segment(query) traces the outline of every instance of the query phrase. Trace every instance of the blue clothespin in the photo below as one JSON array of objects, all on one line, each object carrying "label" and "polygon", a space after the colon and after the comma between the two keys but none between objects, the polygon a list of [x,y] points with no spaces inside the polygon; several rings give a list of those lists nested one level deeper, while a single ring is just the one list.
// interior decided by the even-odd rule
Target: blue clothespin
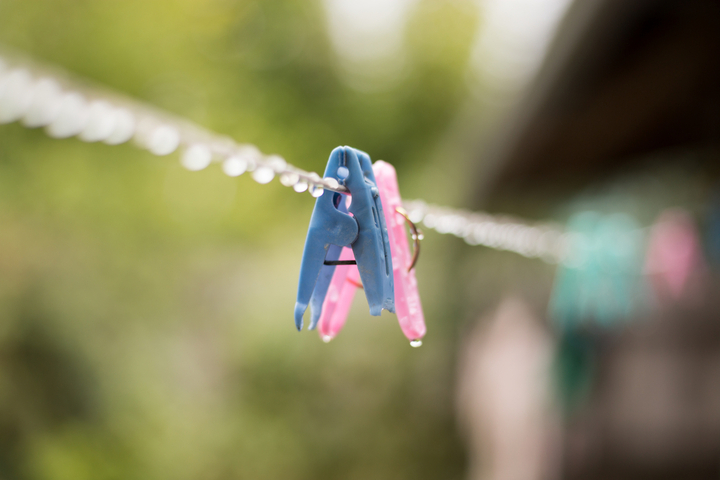
[{"label": "blue clothespin", "polygon": [[343,246],[352,247],[372,316],[380,316],[382,309],[395,313],[392,259],[383,209],[372,168],[370,157],[365,153],[350,147],[337,147],[331,153],[324,176],[335,178],[350,191],[352,202],[349,208],[345,208],[345,197],[338,193],[326,190],[317,200],[311,218],[301,265],[297,298],[294,315],[296,327],[301,331],[303,324],[303,316],[310,302],[312,312],[310,329],[314,328],[320,316],[322,305]]}]

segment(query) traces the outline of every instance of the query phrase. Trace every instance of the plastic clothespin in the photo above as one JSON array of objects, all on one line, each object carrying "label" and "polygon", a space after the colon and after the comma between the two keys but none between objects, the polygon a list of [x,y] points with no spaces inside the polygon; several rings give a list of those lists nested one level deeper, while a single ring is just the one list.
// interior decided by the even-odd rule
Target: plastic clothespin
[{"label": "plastic clothespin", "polygon": [[645,272],[649,277],[650,282],[659,301],[669,295],[674,300],[680,299],[686,291],[691,275],[697,271],[703,261],[697,232],[691,217],[687,212],[677,209],[663,211],[651,229],[645,266]]},{"label": "plastic clothespin", "polygon": [[[373,165],[373,169],[383,204],[392,255],[396,311],[399,323],[404,334],[414,346],[420,346],[420,339],[427,333],[414,270],[414,262],[417,257],[410,253],[404,224],[405,218],[400,196],[395,169],[387,162],[379,161]],[[335,270],[324,302],[318,326],[320,336],[326,342],[335,337],[344,324],[356,289],[362,287],[357,269],[353,266],[342,265]],[[352,252],[348,249],[344,249],[339,259],[344,260],[352,259]]]},{"label": "plastic clothespin", "polygon": [[564,330],[570,330],[592,323],[602,327],[608,327],[630,318],[636,310],[641,276],[644,241],[642,230],[633,218],[625,214],[602,215],[595,212],[583,212],[572,217],[568,225],[568,231],[572,236],[567,257],[558,269],[549,306],[549,313],[558,327]]},{"label": "plastic clothespin", "polygon": [[392,259],[383,209],[369,155],[350,147],[338,147],[331,153],[325,172],[325,177],[332,177],[348,188],[352,197],[349,214],[344,212],[343,203],[345,197],[338,193],[327,190],[317,199],[312,215],[304,249],[294,315],[296,327],[301,331],[303,324],[303,316],[310,302],[312,307],[312,327],[320,317],[322,306],[341,251],[340,247],[351,246],[369,305],[371,315],[380,316],[382,309],[395,312]]}]

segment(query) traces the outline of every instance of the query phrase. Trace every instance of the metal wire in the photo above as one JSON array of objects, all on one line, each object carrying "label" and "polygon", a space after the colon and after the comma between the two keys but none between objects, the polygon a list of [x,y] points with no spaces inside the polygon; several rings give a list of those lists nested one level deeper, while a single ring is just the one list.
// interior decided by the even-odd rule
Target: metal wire
[{"label": "metal wire", "polygon": [[530,258],[539,258],[549,263],[561,263],[565,258],[570,237],[562,228],[552,224],[531,224],[508,216],[496,216],[484,213],[454,209],[428,204],[421,200],[409,200],[403,202],[410,220],[417,223],[422,222],[426,227],[443,234],[450,234],[462,238],[470,245],[480,245],[500,250],[511,251]]},{"label": "metal wire", "polygon": [[[267,183],[277,176],[281,184],[298,192],[307,191],[316,198],[326,190],[348,194],[349,190],[333,178],[321,178],[318,174],[297,168],[278,155],[266,155],[253,145],[237,143],[228,137],[216,134],[190,121],[152,107],[107,89],[98,87],[73,77],[59,69],[35,63],[31,59],[0,50],[0,124],[18,121],[28,128],[44,128],[48,135],[55,138],[77,137],[86,142],[103,142],[114,145],[132,141],[135,145],[156,155],[167,155],[181,149],[181,163],[189,170],[201,170],[214,162],[221,163],[223,171],[230,176],[238,176],[248,171],[257,183]],[[406,212],[401,212],[411,226],[415,249],[410,270],[418,259],[420,234],[413,225],[422,221],[425,226],[440,233],[448,233],[462,238],[469,244],[516,252],[527,257],[537,257],[551,263],[559,263],[564,259],[568,237],[559,227],[546,224],[532,225],[515,219],[430,205],[420,200],[403,202]]]},{"label": "metal wire", "polygon": [[44,127],[46,133],[55,138],[77,137],[86,142],[102,141],[113,145],[131,141],[137,146],[157,155],[167,155],[181,149],[181,163],[190,170],[202,170],[213,162],[221,163],[226,174],[236,176],[249,171],[257,183],[268,183],[277,175],[282,185],[293,188],[297,192],[309,191],[315,197],[321,196],[325,189],[348,194],[348,189],[332,178],[321,178],[317,173],[304,171],[288,163],[278,155],[266,155],[253,145],[239,144],[228,137],[216,134],[190,121],[149,106],[105,88],[100,88],[74,78],[58,69],[38,64],[26,58],[0,51],[0,124],[18,121],[29,128]]}]

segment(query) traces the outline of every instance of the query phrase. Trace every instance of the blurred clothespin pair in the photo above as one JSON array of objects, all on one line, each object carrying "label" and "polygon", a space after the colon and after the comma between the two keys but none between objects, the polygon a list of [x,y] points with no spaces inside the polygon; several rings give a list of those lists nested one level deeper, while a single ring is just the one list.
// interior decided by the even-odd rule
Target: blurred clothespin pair
[{"label": "blurred clothespin pair", "polygon": [[595,212],[584,212],[572,217],[568,225],[570,238],[568,255],[558,270],[550,306],[550,315],[561,329],[565,330],[593,324],[604,327],[620,324],[629,319],[642,307],[648,304],[660,305],[680,300],[688,294],[688,285],[693,276],[702,270],[704,261],[697,229],[690,215],[679,209],[668,209],[661,213],[650,229],[642,229],[633,218],[626,214],[602,215]]},{"label": "blurred clothespin pair", "polygon": [[[304,313],[309,305],[311,309],[310,329],[318,328],[321,337],[327,342],[336,336],[344,324],[356,290],[363,287],[370,309],[370,315],[379,316],[383,309],[396,313],[402,330],[413,346],[419,346],[426,331],[414,270],[418,253],[420,234],[402,209],[395,170],[389,163],[379,161],[372,165],[368,154],[349,147],[338,147],[331,153],[324,176],[334,178],[350,192],[348,196],[327,190],[317,200],[311,219],[302,260],[295,312],[296,328],[302,330]],[[411,255],[405,229],[405,222],[409,223],[413,232],[415,251]]]}]

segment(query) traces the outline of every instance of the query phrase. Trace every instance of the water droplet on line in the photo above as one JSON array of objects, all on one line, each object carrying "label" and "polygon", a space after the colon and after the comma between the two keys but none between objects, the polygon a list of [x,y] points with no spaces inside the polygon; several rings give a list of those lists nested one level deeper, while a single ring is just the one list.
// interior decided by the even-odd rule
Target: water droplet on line
[{"label": "water droplet on line", "polygon": [[272,168],[276,172],[284,171],[287,166],[287,162],[281,157],[277,155],[270,155],[266,160],[266,162],[270,168]]},{"label": "water droplet on line", "polygon": [[127,142],[131,139],[135,132],[136,125],[134,115],[128,110],[120,108],[114,110],[115,123],[113,131],[108,137],[104,139],[105,144],[116,145]]},{"label": "water droplet on line", "polygon": [[187,170],[194,171],[199,171],[209,166],[212,160],[212,154],[209,148],[204,145],[195,144],[191,146],[187,149],[186,149],[181,158],[181,163]]},{"label": "water droplet on line", "polygon": [[307,182],[303,181],[298,181],[293,187],[293,188],[296,192],[301,193],[307,190],[308,186]]},{"label": "water droplet on line", "polygon": [[323,186],[319,185],[311,185],[309,188],[309,192],[312,196],[316,198],[322,196],[324,192],[324,190]]},{"label": "water droplet on line", "polygon": [[329,189],[336,189],[339,187],[339,183],[335,178],[329,177],[325,177],[324,180],[328,186]]},{"label": "water droplet on line", "polygon": [[292,172],[284,172],[280,177],[280,183],[287,187],[294,186],[299,180],[299,174]]},{"label": "water droplet on line", "polygon": [[23,69],[19,69],[10,72],[3,80],[3,85],[0,91],[0,123],[9,123],[20,119],[30,107],[33,97],[32,84],[32,78],[29,72]]},{"label": "water droplet on line", "polygon": [[422,346],[422,341],[419,339],[415,339],[417,340],[413,340],[410,342],[410,346],[414,348],[418,348],[418,347]]},{"label": "water droplet on line", "polygon": [[225,174],[232,177],[236,177],[242,175],[247,169],[247,162],[243,158],[236,156],[232,156],[225,160],[222,165],[222,168]]},{"label": "water droplet on line", "polygon": [[148,146],[148,150],[152,153],[159,156],[167,155],[173,152],[178,148],[180,140],[179,133],[174,128],[167,126],[159,126],[151,133]]},{"label": "water droplet on line", "polygon": [[261,184],[266,184],[270,182],[274,177],[274,172],[271,168],[264,166],[257,168],[252,174],[253,179],[257,182]]},{"label": "water droplet on line", "polygon": [[114,109],[110,104],[104,101],[93,101],[88,108],[88,120],[86,126],[79,135],[80,139],[87,142],[93,142],[102,140],[109,137],[113,132],[116,121]]},{"label": "water droplet on line", "polygon": [[49,136],[56,138],[67,138],[78,134],[85,128],[88,118],[88,113],[87,104],[83,96],[77,93],[69,93],[64,95],[61,101],[60,111],[55,119],[47,126],[46,131]]},{"label": "water droplet on line", "polygon": [[238,148],[235,156],[236,156],[242,159],[246,162],[246,171],[251,172],[255,170],[258,165],[256,161],[262,157],[261,153],[256,147],[249,145],[245,145]]},{"label": "water droplet on line", "polygon": [[33,99],[29,107],[22,120],[23,125],[29,128],[34,128],[47,125],[53,121],[58,115],[60,111],[62,95],[62,91],[59,85],[54,79],[43,78],[36,83],[33,89]]},{"label": "water droplet on line", "polygon": [[422,210],[418,209],[414,209],[414,210],[409,211],[408,216],[411,222],[415,223],[419,223],[423,220],[424,214]]}]

